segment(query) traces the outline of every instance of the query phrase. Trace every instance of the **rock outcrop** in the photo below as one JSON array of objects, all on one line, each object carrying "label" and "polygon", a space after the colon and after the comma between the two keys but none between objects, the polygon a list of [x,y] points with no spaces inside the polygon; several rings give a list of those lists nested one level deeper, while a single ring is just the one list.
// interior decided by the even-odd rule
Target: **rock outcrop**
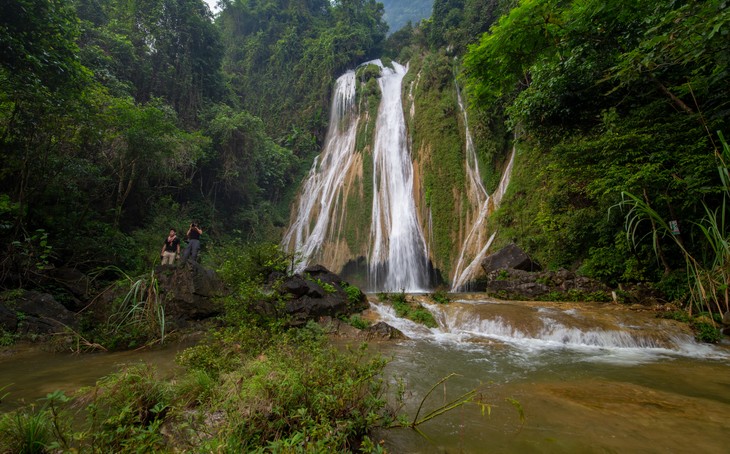
[{"label": "rock outcrop", "polygon": [[364,340],[370,341],[377,340],[394,340],[405,339],[406,337],[401,331],[381,321],[362,329],[357,328],[341,320],[334,318],[325,316],[319,318],[318,322],[329,335],[337,336],[342,338]]},{"label": "rock outcrop", "polygon": [[488,276],[491,272],[503,269],[511,269],[527,271],[540,271],[541,267],[536,263],[520,248],[515,243],[511,243],[506,246],[495,253],[486,256],[482,261],[481,265]]},{"label": "rock outcrop", "polygon": [[188,322],[206,319],[220,314],[223,309],[219,299],[227,293],[224,284],[214,271],[194,262],[189,262],[184,265],[161,265],[156,268],[155,272],[161,297],[164,302],[166,315],[171,323],[177,326],[182,326]]},{"label": "rock outcrop", "polygon": [[542,299],[565,300],[577,300],[590,299],[604,301],[610,300],[611,291],[608,287],[597,281],[563,269],[556,271],[540,271],[540,266],[536,263],[521,249],[516,245],[512,243],[497,252],[486,257],[482,262],[482,266],[486,273],[486,292],[499,298],[515,300],[535,300]]},{"label": "rock outcrop", "polygon": [[511,269],[503,269],[498,271],[493,271],[487,275],[487,293],[500,298],[514,300],[532,300],[547,299],[561,301],[573,301],[590,299],[596,301],[609,301],[611,292],[609,288],[601,283],[590,278],[579,276],[572,272],[564,270],[541,272],[533,272]]},{"label": "rock outcrop", "polygon": [[335,318],[360,312],[368,308],[366,296],[361,292],[321,265],[315,265],[307,268],[300,274],[289,276],[277,273],[269,277],[269,287],[272,293],[279,294],[281,298],[270,298],[257,304],[256,311],[263,315],[272,316],[282,315],[288,318],[291,325],[296,326],[304,324],[309,320],[317,320],[321,317],[331,317]]},{"label": "rock outcrop", "polygon": [[76,329],[78,325],[78,318],[74,312],[70,311],[49,294],[36,291],[18,290],[20,291],[6,292],[0,300],[0,327],[7,332],[20,335],[37,334],[49,334],[63,332],[66,327]]}]

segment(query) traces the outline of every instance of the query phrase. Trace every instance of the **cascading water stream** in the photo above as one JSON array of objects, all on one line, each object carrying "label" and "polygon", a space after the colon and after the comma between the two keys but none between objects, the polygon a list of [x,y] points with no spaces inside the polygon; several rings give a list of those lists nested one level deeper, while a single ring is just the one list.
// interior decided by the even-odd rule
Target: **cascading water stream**
[{"label": "cascading water stream", "polygon": [[555,307],[546,302],[545,306],[505,303],[486,301],[458,301],[445,305],[420,302],[423,306],[431,312],[439,326],[435,328],[427,328],[420,324],[397,317],[392,306],[371,301],[371,308],[380,319],[403,332],[409,338],[477,348],[485,342],[505,344],[523,353],[566,349],[586,354],[595,359],[607,357],[615,361],[642,361],[664,355],[673,355],[703,358],[728,358],[727,353],[704,344],[697,343],[692,336],[671,326],[663,326],[661,321],[650,315],[646,319],[640,318],[634,312],[628,315],[608,312],[603,309],[596,310]]},{"label": "cascading water stream", "polygon": [[327,138],[322,153],[315,159],[308,176],[303,185],[294,220],[284,236],[282,243],[285,248],[295,250],[299,255],[299,261],[294,271],[300,272],[308,265],[313,256],[320,248],[333,224],[330,221],[338,208],[337,203],[343,190],[342,183],[353,162],[355,143],[359,116],[355,102],[355,86],[356,80],[354,71],[349,71],[336,80]]},{"label": "cascading water stream", "polygon": [[372,213],[370,260],[370,289],[414,292],[423,291],[428,284],[428,272],[426,243],[417,217],[413,191],[413,165],[410,157],[401,97],[402,81],[407,69],[393,61],[393,69],[384,67],[379,82],[382,94],[382,100],[378,112],[373,153],[373,185],[374,191]]},{"label": "cascading water stream", "polygon": [[485,241],[487,231],[486,224],[490,212],[498,207],[509,183],[513,166],[515,152],[513,148],[509,161],[496,192],[490,196],[483,185],[475,149],[469,127],[467,112],[464,106],[460,91],[457,85],[457,97],[459,106],[462,112],[465,129],[465,148],[468,197],[473,206],[478,207],[477,215],[466,237],[461,246],[458,260],[454,269],[451,292],[462,290],[477,273],[481,262],[496,236],[496,231]]}]

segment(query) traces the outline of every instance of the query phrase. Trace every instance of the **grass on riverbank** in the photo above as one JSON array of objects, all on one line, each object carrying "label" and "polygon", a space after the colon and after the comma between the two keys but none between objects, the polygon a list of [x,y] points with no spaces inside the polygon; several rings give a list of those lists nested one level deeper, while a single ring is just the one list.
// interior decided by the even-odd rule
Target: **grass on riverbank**
[{"label": "grass on riverbank", "polygon": [[[184,452],[378,452],[379,448],[366,437],[373,426],[387,424],[390,418],[383,396],[385,386],[380,376],[386,360],[368,355],[365,348],[343,351],[330,347],[319,327],[312,324],[305,328],[285,331],[260,328],[226,329],[213,333],[208,341],[184,351],[177,360],[187,368],[183,375],[170,379],[161,379],[149,365],[135,365],[103,378],[93,387],[82,389],[71,398],[59,393],[44,400],[40,406],[33,406],[0,416],[0,452],[11,452]],[[68,421],[78,421],[72,427]]]}]

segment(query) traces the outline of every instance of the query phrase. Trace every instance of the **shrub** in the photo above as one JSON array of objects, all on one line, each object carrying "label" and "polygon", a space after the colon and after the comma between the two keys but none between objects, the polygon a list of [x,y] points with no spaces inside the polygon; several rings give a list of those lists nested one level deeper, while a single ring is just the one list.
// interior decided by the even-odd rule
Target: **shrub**
[{"label": "shrub", "polygon": [[424,325],[430,328],[434,328],[438,326],[438,324],[431,313],[419,303],[409,302],[404,292],[391,295],[391,303],[398,317],[405,318]]},{"label": "shrub", "polygon": [[214,407],[222,409],[227,423],[217,436],[217,440],[226,440],[230,451],[249,452],[264,448],[274,451],[287,451],[294,447],[304,452],[344,452],[352,449],[362,437],[379,419],[378,412],[386,405],[382,398],[383,384],[379,376],[386,362],[380,357],[365,359],[364,347],[355,351],[342,352],[327,345],[320,328],[311,324],[305,328],[279,333],[276,341],[258,355],[247,360],[238,368],[222,376],[221,390],[235,390],[219,392]]},{"label": "shrub", "polygon": [[362,293],[360,289],[354,286],[349,284],[346,282],[342,282],[340,285],[347,295],[348,301],[352,304],[358,304],[362,296]]},{"label": "shrub", "polygon": [[700,320],[696,319],[689,323],[695,334],[695,338],[700,342],[711,343],[717,343],[722,339],[723,335],[716,325],[710,321],[706,320]]},{"label": "shrub", "polygon": [[367,320],[363,319],[359,314],[355,314],[346,319],[347,323],[354,327],[358,329],[366,329],[372,324]]},{"label": "shrub", "polygon": [[439,304],[447,304],[451,302],[447,292],[443,290],[438,290],[432,294],[431,295],[431,299],[435,302]]}]

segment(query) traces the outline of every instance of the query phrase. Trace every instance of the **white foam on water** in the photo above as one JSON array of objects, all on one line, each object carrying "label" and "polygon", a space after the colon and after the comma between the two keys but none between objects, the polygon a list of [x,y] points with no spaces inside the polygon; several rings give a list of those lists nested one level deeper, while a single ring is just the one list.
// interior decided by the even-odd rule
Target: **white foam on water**
[{"label": "white foam on water", "polygon": [[[534,333],[514,327],[504,317],[497,315],[482,320],[467,307],[446,310],[438,304],[422,304],[432,313],[439,324],[438,328],[427,328],[414,322],[396,317],[394,310],[389,305],[371,303],[371,307],[389,324],[402,331],[407,337],[467,349],[488,349],[493,345],[506,345],[513,349],[512,354],[522,357],[532,357],[552,352],[568,351],[579,356],[575,360],[589,362],[601,362],[617,364],[636,364],[676,357],[727,360],[730,356],[726,350],[707,344],[698,343],[690,336],[682,334],[669,335],[661,341],[653,338],[639,329],[611,329],[570,327],[545,316],[547,311],[537,311],[536,316],[540,320],[539,328]],[[468,304],[473,301],[463,301]]]}]

